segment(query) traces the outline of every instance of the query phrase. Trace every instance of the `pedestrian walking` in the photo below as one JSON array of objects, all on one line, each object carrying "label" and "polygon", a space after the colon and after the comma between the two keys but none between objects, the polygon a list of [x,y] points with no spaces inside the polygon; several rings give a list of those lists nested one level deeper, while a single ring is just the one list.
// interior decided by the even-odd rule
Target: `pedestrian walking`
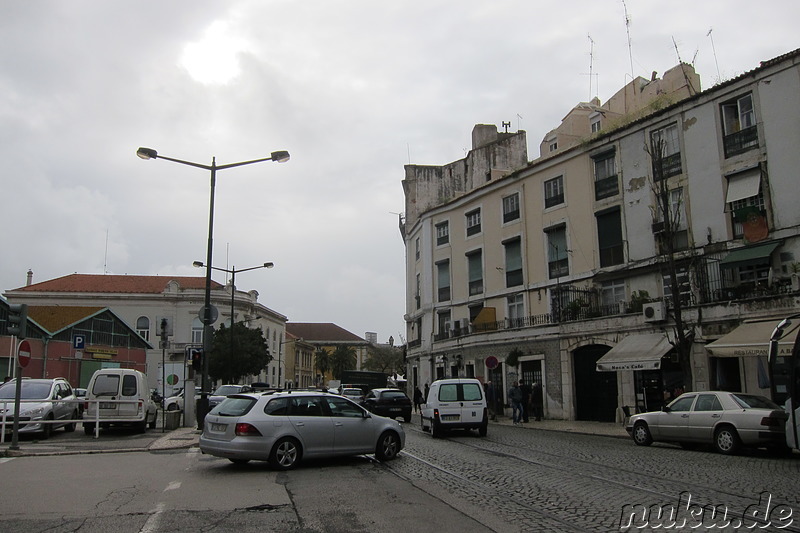
[{"label": "pedestrian walking", "polygon": [[522,396],[521,404],[522,410],[522,423],[529,423],[529,418],[531,399],[531,387],[525,383],[523,379],[519,379],[519,386]]},{"label": "pedestrian walking", "polygon": [[415,413],[421,409],[421,404],[426,403],[423,399],[423,394],[419,387],[415,387],[413,402],[414,400],[414,405]]},{"label": "pedestrian walking", "polygon": [[534,381],[532,389],[531,400],[532,410],[535,421],[541,421],[543,414],[543,392],[541,384]]},{"label": "pedestrian walking", "polygon": [[429,385],[426,383],[424,387],[424,392],[423,403],[427,403],[427,400],[429,392]]},{"label": "pedestrian walking", "polygon": [[513,385],[510,389],[508,394],[512,409],[512,419],[515,426],[521,423],[522,405],[521,406],[522,398],[522,394],[517,381],[513,381]]}]

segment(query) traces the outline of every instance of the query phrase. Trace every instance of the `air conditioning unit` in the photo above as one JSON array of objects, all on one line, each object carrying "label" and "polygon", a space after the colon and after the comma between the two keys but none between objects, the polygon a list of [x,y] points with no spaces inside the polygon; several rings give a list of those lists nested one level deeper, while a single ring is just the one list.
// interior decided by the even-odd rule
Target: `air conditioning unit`
[{"label": "air conditioning unit", "polygon": [[643,304],[643,317],[645,322],[660,322],[665,320],[666,316],[666,309],[664,301],[660,302],[651,302]]}]

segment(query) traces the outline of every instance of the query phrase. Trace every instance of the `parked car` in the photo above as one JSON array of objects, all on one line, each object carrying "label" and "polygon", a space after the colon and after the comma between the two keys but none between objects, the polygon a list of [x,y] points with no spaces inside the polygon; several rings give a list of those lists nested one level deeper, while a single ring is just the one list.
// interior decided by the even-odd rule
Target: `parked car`
[{"label": "parked car", "polygon": [[422,431],[430,431],[432,436],[437,439],[445,431],[452,429],[478,429],[480,436],[486,436],[488,429],[488,415],[487,404],[482,384],[479,380],[472,378],[454,378],[434,381],[430,387],[426,401],[421,410]]},{"label": "parked car", "polygon": [[363,391],[359,388],[343,388],[341,391],[341,395],[354,401],[358,404],[364,400],[364,395]]},{"label": "parked car", "polygon": [[389,418],[395,419],[401,416],[406,423],[411,422],[412,403],[409,397],[402,391],[398,389],[388,388],[371,389],[365,397],[362,404],[366,409],[375,414]]},{"label": "parked car", "polygon": [[183,410],[184,406],[184,392],[182,389],[177,395],[171,396],[163,400],[163,409],[170,411]]},{"label": "parked car", "polygon": [[85,404],[83,400],[84,400],[87,393],[87,389],[83,388],[73,388],[73,392],[75,396],[78,401],[78,411],[79,417],[77,418],[82,418],[83,413]]},{"label": "parked car", "polygon": [[630,417],[626,429],[637,445],[648,446],[654,441],[676,443],[688,449],[701,444],[711,445],[719,452],[725,454],[735,454],[743,447],[767,447],[779,450],[785,448],[785,424],[788,417],[782,408],[764,396],[734,392],[716,391],[686,392],[659,411],[637,414]]},{"label": "parked car", "polygon": [[[43,438],[48,438],[54,429],[61,427],[67,432],[75,431],[80,409],[72,388],[65,378],[39,379],[23,378],[21,384],[19,419],[19,433],[42,433]],[[6,432],[11,431],[14,418],[14,403],[16,395],[16,379],[13,379],[0,386],[0,417],[5,410]]]},{"label": "parked car", "polygon": [[108,427],[112,425],[121,425],[132,426],[142,433],[148,428],[152,429],[156,428],[157,406],[153,401],[147,385],[147,376],[140,371],[120,368],[104,368],[95,371],[88,385],[83,420],[84,433],[90,435],[94,433],[96,421],[100,422],[100,427]]},{"label": "parked car", "polygon": [[242,393],[229,396],[206,416],[199,442],[201,452],[228,459],[237,464],[244,464],[251,460],[269,461],[276,469],[292,469],[303,459],[344,455],[375,454],[377,459],[383,461],[395,458],[405,444],[405,433],[397,421],[373,415],[352,401],[339,395],[324,392],[294,391],[258,393]]},{"label": "parked car", "polygon": [[222,385],[209,395],[209,411],[224,400],[228,395],[245,392],[252,392],[252,387],[245,385],[228,384],[226,385]]}]

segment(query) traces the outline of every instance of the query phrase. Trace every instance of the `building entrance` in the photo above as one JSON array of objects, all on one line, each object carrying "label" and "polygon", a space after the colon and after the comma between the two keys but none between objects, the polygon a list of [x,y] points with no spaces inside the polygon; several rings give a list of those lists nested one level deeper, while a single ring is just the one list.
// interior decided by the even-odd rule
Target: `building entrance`
[{"label": "building entrance", "polygon": [[596,367],[597,360],[610,350],[610,347],[601,345],[591,345],[579,348],[573,352],[573,371],[575,382],[576,416],[577,420],[614,422],[616,417],[617,401],[617,372],[597,372]]}]

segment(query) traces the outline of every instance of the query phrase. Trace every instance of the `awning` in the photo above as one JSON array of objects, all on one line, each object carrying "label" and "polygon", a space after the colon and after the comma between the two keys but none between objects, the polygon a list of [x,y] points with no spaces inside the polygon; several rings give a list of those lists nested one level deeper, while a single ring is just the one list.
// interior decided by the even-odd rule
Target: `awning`
[{"label": "awning", "polygon": [[[768,354],[769,340],[774,329],[780,322],[780,318],[773,319],[745,322],[729,333],[717,340],[706,345],[706,349],[710,351],[714,357],[764,356]],[[798,332],[799,327],[795,326],[787,331],[785,337],[779,341],[779,355],[790,355]]]},{"label": "awning", "polygon": [[728,177],[728,188],[726,198],[726,203],[730,203],[747,198],[753,197],[758,195],[760,188],[760,180],[761,172],[759,167],[751,169],[735,174]]},{"label": "awning", "polygon": [[596,364],[596,371],[648,370],[659,370],[661,363],[661,358],[673,348],[663,333],[629,335],[598,360]]},{"label": "awning", "polygon": [[733,251],[721,260],[719,264],[721,268],[735,268],[745,266],[749,266],[767,263],[773,251],[783,243],[779,242],[771,242],[769,243],[741,248]]}]

